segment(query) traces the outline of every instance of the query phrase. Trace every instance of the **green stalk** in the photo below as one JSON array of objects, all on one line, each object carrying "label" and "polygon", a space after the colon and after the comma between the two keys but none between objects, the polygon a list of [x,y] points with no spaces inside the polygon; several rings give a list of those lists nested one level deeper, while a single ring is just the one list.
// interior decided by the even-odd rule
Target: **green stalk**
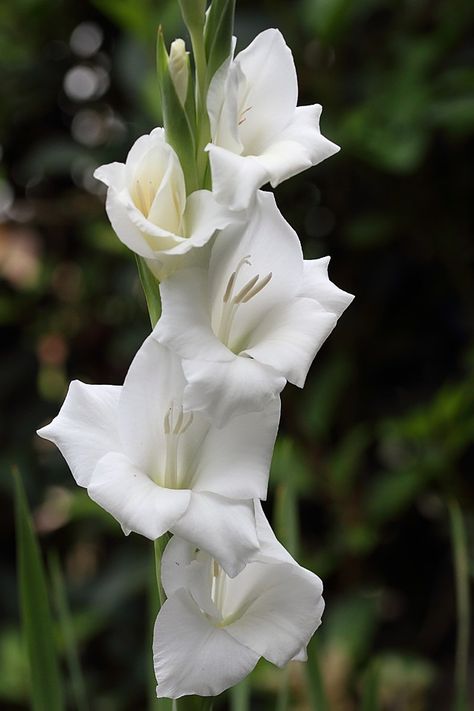
[{"label": "green stalk", "polygon": [[469,582],[469,570],[467,537],[462,512],[457,500],[452,498],[448,501],[451,529],[451,538],[456,588],[457,632],[455,666],[455,711],[468,711],[468,670],[470,615]]},{"label": "green stalk", "polygon": [[158,589],[159,603],[160,609],[166,600],[166,595],[162,585],[161,576],[161,559],[165,548],[170,538],[170,534],[166,533],[164,535],[154,541],[155,569],[157,588]]},{"label": "green stalk", "polygon": [[230,689],[230,707],[231,711],[249,711],[250,707],[250,677],[248,677]]}]

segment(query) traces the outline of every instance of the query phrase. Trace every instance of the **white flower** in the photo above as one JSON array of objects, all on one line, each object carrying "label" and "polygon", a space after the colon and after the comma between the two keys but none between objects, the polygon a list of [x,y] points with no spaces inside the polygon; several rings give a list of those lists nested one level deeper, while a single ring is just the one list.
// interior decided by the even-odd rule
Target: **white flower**
[{"label": "white flower", "polygon": [[135,531],[154,540],[169,530],[207,550],[218,560],[230,575],[235,575],[258,547],[255,526],[253,498],[265,498],[272,451],[279,420],[279,401],[273,402],[265,412],[235,419],[224,429],[218,430],[199,413],[183,412],[182,399],[185,383],[179,358],[149,337],[138,352],[129,370],[123,387],[85,384],[74,380],[58,416],[38,433],[57,445],[67,461],[78,484],[87,488],[89,495],[121,523],[125,533]]},{"label": "white flower", "polygon": [[220,233],[213,244],[208,268],[196,267],[180,270],[160,285],[163,313],[153,333],[155,338],[175,351],[183,358],[183,369],[188,383],[184,395],[185,410],[204,411],[220,425],[233,416],[260,410],[281,391],[287,379],[302,388],[314,356],[353,297],[335,286],[329,279],[327,273],[329,258],[304,260],[297,235],[283,218],[277,208],[272,194],[260,191],[246,226],[228,228]]},{"label": "white flower", "polygon": [[216,72],[209,89],[207,106],[211,125],[212,143],[208,145],[213,179],[213,190],[219,200],[234,210],[245,209],[253,198],[256,189],[268,182],[274,187],[286,179],[322,161],[338,151],[339,147],[322,136],[319,129],[319,120],[322,109],[319,105],[297,107],[298,89],[296,72],[291,51],[278,30],[268,29],[257,36],[253,42],[233,60],[229,60]]},{"label": "white flower", "polygon": [[185,180],[179,160],[173,148],[166,143],[164,129],[156,128],[148,135],[140,136],[131,148],[125,164],[117,162],[102,166],[95,171],[94,176],[108,186],[106,208],[112,226],[120,240],[133,251],[146,259],[151,270],[160,279],[182,263],[184,257],[193,249],[204,246],[217,230],[229,224],[232,219],[228,212],[218,204],[210,191],[199,190],[186,197]]},{"label": "white flower", "polygon": [[214,696],[237,683],[250,673],[261,656],[280,667],[292,659],[306,660],[306,644],[320,624],[324,605],[321,580],[314,574],[298,565],[276,539],[259,506],[257,512],[260,551],[237,577],[230,579],[211,556],[177,537],[171,539],[162,557],[162,582],[168,598],[158,615],[155,626],[153,648],[158,697],[178,698],[190,694]]}]

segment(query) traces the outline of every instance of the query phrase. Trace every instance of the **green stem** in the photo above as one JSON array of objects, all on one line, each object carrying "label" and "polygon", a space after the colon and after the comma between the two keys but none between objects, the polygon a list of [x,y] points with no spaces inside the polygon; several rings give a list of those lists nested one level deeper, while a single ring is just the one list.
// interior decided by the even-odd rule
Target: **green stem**
[{"label": "green stem", "polygon": [[457,632],[455,666],[455,711],[468,711],[468,667],[469,645],[470,613],[469,586],[469,571],[467,537],[462,512],[457,499],[451,498],[448,503],[451,527],[451,537],[456,588],[457,626]]},{"label": "green stem", "polygon": [[200,189],[209,187],[207,178],[208,170],[208,156],[204,149],[210,141],[210,125],[207,110],[207,66],[203,33],[195,31],[191,33],[191,39],[195,64],[196,74],[196,122],[197,126],[196,155],[196,164]]}]

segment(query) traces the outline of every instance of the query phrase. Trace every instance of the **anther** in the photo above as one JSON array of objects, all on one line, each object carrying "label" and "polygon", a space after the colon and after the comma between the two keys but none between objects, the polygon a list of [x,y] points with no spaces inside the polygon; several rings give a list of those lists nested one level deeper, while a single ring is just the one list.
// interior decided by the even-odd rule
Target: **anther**
[{"label": "anther", "polygon": [[229,299],[232,292],[236,277],[236,272],[234,271],[231,275],[229,279],[223,299],[223,303],[227,303]]},{"label": "anther", "polygon": [[184,416],[182,407],[181,406],[179,413],[176,423],[173,430],[173,434],[179,434],[181,431],[181,427],[183,423]]},{"label": "anther", "polygon": [[171,430],[171,414],[172,408],[170,407],[167,412],[164,418],[164,431],[166,435],[170,434]]},{"label": "anther", "polygon": [[233,299],[234,303],[238,304],[245,301],[244,300],[248,293],[252,291],[259,279],[259,273],[247,282]]},{"label": "anther", "polygon": [[254,287],[250,289],[246,295],[241,299],[241,303],[247,303],[251,299],[257,294],[268,284],[272,277],[272,273],[271,272],[263,278],[260,283],[256,283]]}]

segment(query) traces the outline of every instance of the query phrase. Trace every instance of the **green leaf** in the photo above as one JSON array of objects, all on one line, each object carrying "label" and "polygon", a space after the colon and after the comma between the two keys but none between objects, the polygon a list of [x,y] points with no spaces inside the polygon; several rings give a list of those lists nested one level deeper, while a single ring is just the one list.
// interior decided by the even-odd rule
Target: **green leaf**
[{"label": "green leaf", "polygon": [[19,473],[14,471],[16,494],[16,524],[18,577],[22,630],[26,643],[31,679],[31,706],[34,711],[62,711],[65,707],[54,635],[54,630],[47,590],[45,573],[37,540],[34,533],[25,493]]},{"label": "green leaf", "polygon": [[138,270],[148,309],[152,327],[155,326],[161,314],[161,300],[158,281],[154,276],[148,267],[145,260],[142,257],[135,255]]},{"label": "green leaf", "polygon": [[213,0],[209,9],[206,22],[204,39],[207,62],[207,71],[208,83],[211,80],[215,73],[229,56],[231,52],[234,21],[235,5],[235,0]]},{"label": "green leaf", "polygon": [[206,0],[178,0],[183,19],[191,35],[197,32],[201,32],[204,25],[205,18]]},{"label": "green leaf", "polygon": [[72,693],[77,711],[87,711],[89,707],[84,679],[81,668],[78,649],[66,592],[65,585],[58,557],[54,554],[49,562],[57,611],[64,645],[69,672],[71,679]]}]

